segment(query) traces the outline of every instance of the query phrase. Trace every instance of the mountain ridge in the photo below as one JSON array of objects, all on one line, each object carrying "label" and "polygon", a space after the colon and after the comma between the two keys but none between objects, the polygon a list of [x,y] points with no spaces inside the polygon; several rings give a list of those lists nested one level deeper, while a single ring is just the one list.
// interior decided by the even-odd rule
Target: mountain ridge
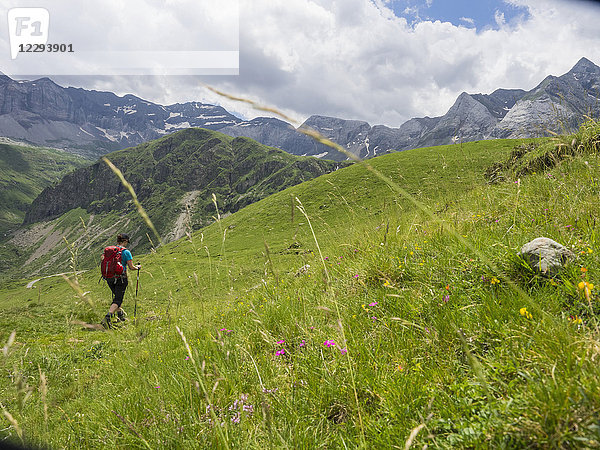
[{"label": "mountain ridge", "polygon": [[[348,157],[297,132],[291,124],[275,118],[261,117],[243,121],[220,106],[194,102],[180,103],[164,106],[149,102],[131,94],[120,97],[113,93],[72,87],[64,88],[47,78],[30,81],[17,81],[0,76],[0,135],[40,145],[62,148],[91,157],[97,157],[108,152],[132,146],[190,127],[199,127],[220,131],[234,137],[245,136],[295,155],[306,155],[341,161]],[[587,116],[600,116],[600,68],[584,56],[566,74],[559,76],[549,75],[532,90],[498,88],[490,94],[460,94],[446,114],[438,117],[413,118],[395,128],[352,119],[344,119],[316,114],[308,117],[302,126],[314,129],[359,157],[368,157],[414,148],[485,139],[535,137],[574,130]]]}]

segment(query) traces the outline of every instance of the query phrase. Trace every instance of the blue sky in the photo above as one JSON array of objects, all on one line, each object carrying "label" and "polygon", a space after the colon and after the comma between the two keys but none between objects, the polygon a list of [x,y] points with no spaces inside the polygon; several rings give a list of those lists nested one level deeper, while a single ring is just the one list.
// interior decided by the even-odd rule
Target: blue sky
[{"label": "blue sky", "polygon": [[501,0],[390,0],[388,5],[398,17],[404,17],[411,25],[423,21],[434,21],[449,22],[457,26],[463,26],[480,30],[491,28],[499,28],[498,19],[509,24],[517,20],[526,20],[529,16],[529,11],[527,7],[513,5]]}]

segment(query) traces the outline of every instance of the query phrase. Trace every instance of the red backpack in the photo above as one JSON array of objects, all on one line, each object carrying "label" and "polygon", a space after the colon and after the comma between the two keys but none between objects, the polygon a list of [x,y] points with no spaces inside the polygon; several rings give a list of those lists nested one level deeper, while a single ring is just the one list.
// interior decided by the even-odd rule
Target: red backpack
[{"label": "red backpack", "polygon": [[122,263],[121,256],[124,247],[116,246],[109,246],[104,249],[103,257],[101,263],[101,268],[102,278],[106,279],[110,279],[121,276],[123,274],[124,270]]}]

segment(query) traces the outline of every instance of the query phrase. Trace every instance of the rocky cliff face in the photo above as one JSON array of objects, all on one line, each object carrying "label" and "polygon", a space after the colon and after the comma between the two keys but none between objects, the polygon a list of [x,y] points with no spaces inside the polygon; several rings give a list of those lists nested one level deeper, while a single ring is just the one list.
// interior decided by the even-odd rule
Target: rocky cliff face
[{"label": "rocky cliff face", "polygon": [[68,149],[80,154],[96,157],[114,150],[133,146],[162,136],[168,133],[191,127],[201,127],[214,130],[242,121],[220,107],[194,102],[163,107],[131,95],[119,97],[112,93],[62,87],[47,78],[31,81],[16,81],[2,75],[0,79],[0,135],[29,142],[35,144]]},{"label": "rocky cliff face", "polygon": [[583,120],[585,116],[596,117],[600,114],[600,67],[583,57],[569,72],[559,77],[549,76],[531,91],[526,93],[508,112],[491,132],[489,137],[496,138],[512,138],[548,135],[552,132],[569,132],[576,128]]},{"label": "rocky cliff face", "polygon": [[[288,123],[274,118],[258,118],[248,121],[241,120],[220,107],[194,102],[164,106],[160,106],[131,95],[119,97],[112,93],[60,87],[47,78],[33,81],[15,81],[0,74],[0,135],[48,146],[68,149],[94,156],[145,142],[185,128],[200,127],[220,131],[234,137],[245,136],[295,155],[310,155],[325,159],[346,160],[347,156],[321,144],[298,132]],[[311,116],[303,125],[315,129],[357,156],[369,158],[389,152],[450,143],[455,140],[466,141],[494,138],[543,136],[553,132],[571,131],[589,115],[596,117],[600,114],[600,68],[583,57],[567,74],[559,77],[549,76],[539,86],[528,92],[517,89],[499,89],[490,94],[461,94],[447,113],[441,117],[412,119],[397,128],[369,124],[365,122],[318,115]]]}]

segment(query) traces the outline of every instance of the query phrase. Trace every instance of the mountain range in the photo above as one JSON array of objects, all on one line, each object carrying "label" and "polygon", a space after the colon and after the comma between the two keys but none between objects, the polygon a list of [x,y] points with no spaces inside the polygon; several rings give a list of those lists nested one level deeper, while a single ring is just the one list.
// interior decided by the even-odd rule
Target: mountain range
[{"label": "mountain range", "polygon": [[[219,106],[195,102],[162,106],[132,95],[118,96],[113,93],[59,86],[47,77],[32,81],[17,81],[0,74],[0,135],[34,144],[64,149],[93,158],[112,151],[140,144],[185,128],[198,127],[219,131],[232,137],[249,137],[263,144],[279,148],[291,154],[316,156],[323,159],[344,160],[346,156],[325,146],[298,132],[289,123],[275,118],[261,117],[244,121]],[[438,117],[414,118],[395,128],[379,125],[371,126],[368,122],[317,115],[310,116],[301,127],[313,128],[358,156],[367,158],[391,152],[414,148],[486,139],[532,137],[571,131],[588,116],[595,117],[600,114],[600,67],[582,57],[571,70],[562,76],[548,76],[532,90],[498,89],[490,94],[461,94],[445,115]]]}]

